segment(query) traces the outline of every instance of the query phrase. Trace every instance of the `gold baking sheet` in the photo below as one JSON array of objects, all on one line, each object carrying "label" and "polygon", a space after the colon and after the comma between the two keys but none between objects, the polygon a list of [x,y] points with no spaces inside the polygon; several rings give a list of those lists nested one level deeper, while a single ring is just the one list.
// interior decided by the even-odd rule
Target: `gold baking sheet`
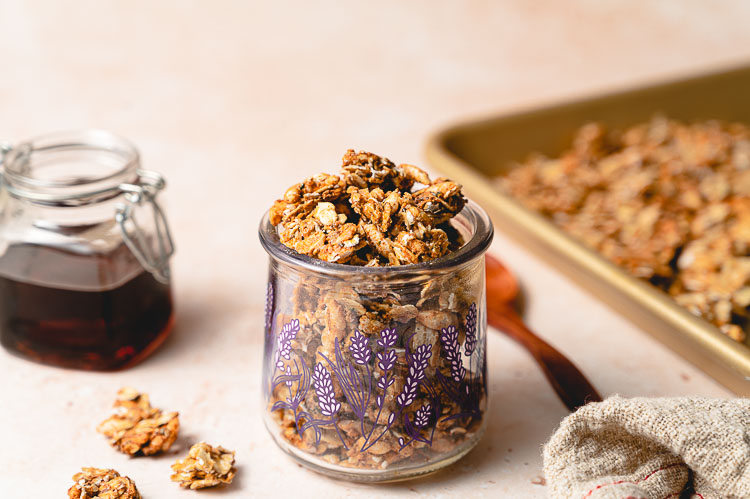
[{"label": "gold baking sheet", "polygon": [[[530,152],[538,151],[555,157],[569,146],[574,133],[582,124],[594,120],[603,122],[608,127],[620,128],[647,121],[656,113],[686,121],[714,119],[750,123],[750,66],[733,69],[570,102],[457,125],[438,132],[429,140],[426,151],[429,162],[445,175],[462,183],[467,195],[487,209],[497,227],[519,240],[643,329],[654,336],[737,394],[750,396],[750,345],[738,343],[725,336],[714,326],[679,307],[669,296],[649,284],[631,276],[567,235],[543,217],[527,209],[495,188],[489,179],[511,168],[513,162],[524,160]],[[603,330],[602,341],[611,333]]]}]

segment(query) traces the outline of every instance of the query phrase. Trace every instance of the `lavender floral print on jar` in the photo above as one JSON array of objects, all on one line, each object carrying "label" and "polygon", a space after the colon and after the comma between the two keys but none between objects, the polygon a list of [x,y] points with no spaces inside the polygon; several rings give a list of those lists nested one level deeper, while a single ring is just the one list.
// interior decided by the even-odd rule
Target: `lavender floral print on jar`
[{"label": "lavender floral print on jar", "polygon": [[273,240],[273,232],[261,225],[261,240],[271,256],[270,276],[273,287],[271,322],[267,337],[264,381],[266,426],[280,447],[304,464],[316,470],[349,480],[376,481],[399,479],[434,471],[462,457],[477,443],[485,427],[487,402],[486,379],[486,332],[483,254],[491,238],[491,227],[485,214],[470,203],[456,219],[467,243],[452,255],[429,264],[370,269],[316,262],[285,249]]}]

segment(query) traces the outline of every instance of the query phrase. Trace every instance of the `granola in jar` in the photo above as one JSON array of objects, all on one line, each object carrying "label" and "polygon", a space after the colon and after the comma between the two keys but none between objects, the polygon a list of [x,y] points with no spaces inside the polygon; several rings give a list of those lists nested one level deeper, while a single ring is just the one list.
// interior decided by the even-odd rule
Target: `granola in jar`
[{"label": "granola in jar", "polygon": [[266,426],[282,449],[313,469],[351,480],[378,481],[397,479],[433,471],[460,458],[475,445],[483,431],[487,406],[485,348],[484,254],[493,234],[487,214],[464,198],[459,185],[447,179],[432,180],[423,170],[411,165],[398,165],[371,153],[349,151],[345,154],[340,175],[319,174],[291,187],[261,222],[260,239],[271,257],[267,298],[264,378]]},{"label": "granola in jar", "polygon": [[736,341],[746,341],[750,325],[750,127],[741,124],[706,121],[688,124],[658,116],[647,123],[636,125],[621,131],[608,131],[599,123],[588,123],[578,131],[571,147],[555,159],[536,154],[496,181],[501,188],[529,208],[549,218],[558,226],[630,273],[665,291],[680,305],[713,324]]}]

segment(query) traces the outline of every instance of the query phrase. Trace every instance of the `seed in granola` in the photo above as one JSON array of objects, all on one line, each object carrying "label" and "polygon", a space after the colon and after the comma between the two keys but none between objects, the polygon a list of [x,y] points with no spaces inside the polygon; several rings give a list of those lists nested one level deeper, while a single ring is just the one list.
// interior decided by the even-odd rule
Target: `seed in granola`
[{"label": "seed in granola", "polygon": [[114,414],[99,424],[96,430],[110,439],[110,444],[122,452],[129,455],[152,455],[168,450],[176,439],[179,432],[179,421],[177,412],[163,412],[159,409],[151,407],[147,394],[142,394],[131,388],[127,387],[119,390],[114,405]]},{"label": "seed in granola", "polygon": [[88,467],[84,467],[81,472],[75,474],[72,478],[75,483],[68,489],[68,499],[141,499],[141,496],[137,489],[135,484],[130,478],[121,476],[118,472],[112,469],[103,469]]},{"label": "seed in granola", "polygon": [[236,452],[227,450],[220,446],[213,447],[204,442],[200,442],[191,447],[187,457],[178,461],[171,466],[175,472],[171,477],[171,481],[178,482],[180,486],[192,489],[198,489],[217,486],[223,483],[227,484],[231,483],[237,471],[234,465]]}]

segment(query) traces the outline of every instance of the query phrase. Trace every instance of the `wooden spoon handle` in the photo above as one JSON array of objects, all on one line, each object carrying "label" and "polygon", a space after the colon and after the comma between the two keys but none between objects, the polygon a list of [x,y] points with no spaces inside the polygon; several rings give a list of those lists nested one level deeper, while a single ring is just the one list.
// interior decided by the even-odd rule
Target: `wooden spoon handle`
[{"label": "wooden spoon handle", "polygon": [[529,330],[515,311],[508,306],[488,306],[488,321],[490,325],[503,332],[517,341],[531,353],[561,400],[570,410],[574,411],[588,402],[596,402],[601,401],[601,397],[593,386],[573,363],[553,347]]}]

